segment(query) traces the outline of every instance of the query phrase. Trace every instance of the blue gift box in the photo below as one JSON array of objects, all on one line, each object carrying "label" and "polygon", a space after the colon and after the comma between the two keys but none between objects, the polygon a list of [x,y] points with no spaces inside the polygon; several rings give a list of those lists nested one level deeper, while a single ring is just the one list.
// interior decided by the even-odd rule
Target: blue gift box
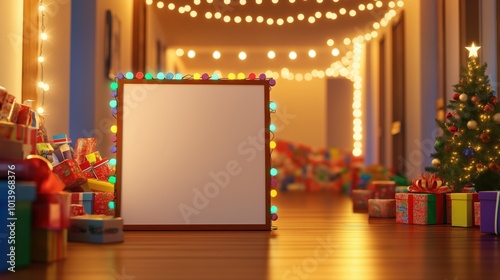
[{"label": "blue gift box", "polygon": [[19,268],[25,267],[29,265],[31,261],[32,203],[36,197],[36,186],[34,182],[27,182],[15,181],[15,172],[11,181],[0,180],[0,272],[11,271],[15,271]]}]

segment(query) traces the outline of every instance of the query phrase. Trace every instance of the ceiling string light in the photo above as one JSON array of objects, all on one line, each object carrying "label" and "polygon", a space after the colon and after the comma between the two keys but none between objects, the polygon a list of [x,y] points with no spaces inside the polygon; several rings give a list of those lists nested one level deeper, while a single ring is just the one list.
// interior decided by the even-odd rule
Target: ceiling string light
[{"label": "ceiling string light", "polygon": [[[265,18],[263,16],[241,15],[236,15],[232,17],[228,15],[223,16],[221,12],[209,12],[204,13],[205,19],[213,19],[222,20],[227,23],[233,22],[238,23],[246,22],[249,23],[254,22],[261,23],[265,23],[269,25],[276,25],[281,26],[286,23],[290,24],[299,21],[299,22],[307,20],[311,24],[322,18],[331,20],[335,20],[340,16],[349,16],[354,17],[360,12],[369,11],[382,8],[385,4],[379,0],[374,2],[372,1],[367,1],[367,4],[359,4],[357,9],[350,9],[349,11],[343,7],[325,12],[318,11],[311,15],[304,15],[302,12],[295,15],[290,15],[279,18],[275,18],[271,17]],[[177,9],[180,14],[188,14],[192,17],[197,17],[200,13],[192,8],[191,5],[187,4],[178,6],[174,3],[168,3],[167,8],[172,11]],[[386,6],[393,8],[397,6],[401,7],[403,4],[403,0],[398,1],[389,1]],[[233,1],[219,1],[216,5],[234,5]],[[157,1],[157,8],[163,8],[165,5],[163,1]],[[197,6],[201,4],[201,1],[194,0],[194,5]],[[153,4],[153,0],[146,0],[146,4],[151,5]],[[247,1],[239,1],[240,5],[245,5]],[[207,1],[208,4],[213,4],[213,1]],[[256,2],[256,4],[261,4],[261,2]],[[319,3],[323,2],[317,1]]]}]

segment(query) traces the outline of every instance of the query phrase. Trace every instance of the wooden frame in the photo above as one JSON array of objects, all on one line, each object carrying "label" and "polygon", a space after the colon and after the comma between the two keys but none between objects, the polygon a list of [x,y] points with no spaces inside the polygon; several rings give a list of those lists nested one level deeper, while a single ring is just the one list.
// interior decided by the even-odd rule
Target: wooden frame
[{"label": "wooden frame", "polygon": [[269,80],[118,80],[117,135],[117,168],[116,172],[117,216],[123,217],[125,230],[271,230],[270,197],[270,142]]}]

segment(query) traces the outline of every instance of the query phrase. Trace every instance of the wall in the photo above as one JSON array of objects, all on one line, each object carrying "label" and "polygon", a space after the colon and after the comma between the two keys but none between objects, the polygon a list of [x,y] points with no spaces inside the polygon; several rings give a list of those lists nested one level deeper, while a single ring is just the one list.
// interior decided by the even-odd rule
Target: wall
[{"label": "wall", "polygon": [[[48,36],[48,40],[44,42],[43,46],[44,66],[44,79],[50,85],[50,89],[45,95],[44,107],[45,111],[44,115],[46,127],[49,138],[56,134],[65,133],[69,133],[69,114],[70,106],[69,102],[70,82],[70,69],[71,7],[71,0],[44,0],[45,12],[45,24]],[[38,96],[38,104],[41,105],[42,95]]]},{"label": "wall", "polygon": [[327,117],[326,121],[327,127],[327,147],[335,147],[348,152],[352,151],[353,147],[352,131],[353,127],[352,105],[353,101],[353,82],[346,78],[332,78],[325,81],[327,82],[326,107],[328,108],[326,113]]},{"label": "wall", "polygon": [[112,115],[109,105],[111,91],[109,86],[112,81],[106,72],[105,67],[105,13],[109,8],[115,18],[115,27],[119,21],[119,51],[115,52],[115,58],[118,63],[116,72],[126,72],[131,70],[132,15],[133,1],[129,0],[118,1],[106,0],[72,0],[71,38],[71,86],[70,135],[73,139],[87,137],[95,137],[98,141],[97,149],[103,157],[112,157],[110,150],[112,145],[110,127],[117,122]]},{"label": "wall", "polygon": [[23,27],[23,1],[15,0],[2,0],[0,3],[0,12],[2,20],[2,27],[0,30],[0,59],[1,63],[0,72],[0,86],[4,87],[11,94],[15,96],[17,100],[21,100],[22,88],[22,49]]},{"label": "wall", "polygon": [[[155,73],[159,71],[157,71],[157,55],[158,57],[157,43],[160,42],[161,46],[166,49],[166,40],[163,35],[164,33],[163,28],[158,19],[156,14],[153,11],[158,8],[153,5],[146,5],[146,12],[147,13],[146,20],[146,61],[145,63],[146,67],[145,72]],[[160,71],[165,71],[166,67],[166,50],[158,55],[162,56],[161,63],[163,67],[161,67]]]},{"label": "wall", "polygon": [[497,73],[498,69],[497,62],[497,45],[496,30],[497,26],[496,17],[496,5],[498,5],[498,1],[492,0],[482,0],[481,3],[481,17],[480,15],[482,28],[481,31],[481,50],[478,54],[482,62],[486,62],[488,66],[486,70],[486,74],[489,78],[494,91],[498,94],[498,88]]},{"label": "wall", "polygon": [[110,127],[116,123],[116,119],[112,116],[109,102],[111,99],[110,80],[105,72],[104,61],[105,61],[104,46],[105,44],[104,39],[105,13],[109,8],[113,15],[120,23],[120,54],[118,58],[120,63],[117,68],[117,72],[123,72],[124,73],[130,71],[132,64],[132,35],[133,13],[133,0],[123,0],[119,1],[111,0],[99,0],[96,2],[95,27],[95,47],[94,74],[94,104],[95,109],[93,126],[99,139],[98,148],[102,155],[108,157],[113,157],[109,149],[113,144],[110,139],[111,135]]}]

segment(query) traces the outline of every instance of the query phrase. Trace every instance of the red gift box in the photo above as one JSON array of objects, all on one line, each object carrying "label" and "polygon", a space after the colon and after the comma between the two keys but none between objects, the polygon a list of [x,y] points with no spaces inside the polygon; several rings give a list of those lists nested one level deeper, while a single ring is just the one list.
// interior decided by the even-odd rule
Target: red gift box
[{"label": "red gift box", "polygon": [[115,211],[114,209],[110,209],[109,204],[112,201],[114,201],[114,194],[109,192],[97,192],[95,193],[94,206],[94,214],[101,214],[110,216],[114,216],[115,215]]},{"label": "red gift box", "polygon": [[30,107],[26,105],[22,104],[20,104],[17,121],[18,124],[29,125],[31,124],[32,120],[31,116]]},{"label": "red gift box", "polygon": [[67,189],[73,188],[78,186],[87,182],[87,178],[80,168],[76,161],[72,159],[68,159],[61,162],[53,167],[53,172],[57,174],[57,175],[64,183]]},{"label": "red gift box", "polygon": [[352,190],[351,196],[353,204],[353,210],[357,211],[360,210],[368,210],[368,200],[374,198],[374,192],[371,190],[356,189]]},{"label": "red gift box", "polygon": [[73,159],[79,164],[83,164],[86,160],[85,156],[95,151],[96,150],[97,142],[96,138],[78,138],[75,145],[74,150],[74,155]]},{"label": "red gift box", "polygon": [[447,193],[446,196],[446,222],[447,224],[451,224],[452,205],[451,198],[451,193]]},{"label": "red gift box", "polygon": [[394,199],[395,197],[395,193],[396,183],[393,181],[373,181],[370,186],[370,189],[373,190],[375,199]]},{"label": "red gift box", "polygon": [[7,122],[0,121],[0,138],[1,138],[18,142],[25,144],[31,145],[30,154],[36,154],[36,128],[29,126],[18,124]]},{"label": "red gift box", "polygon": [[88,179],[97,179],[103,181],[107,181],[109,176],[114,172],[112,170],[109,166],[109,159],[105,158],[98,161],[93,164],[87,161],[80,164],[80,167],[82,171]]},{"label": "red gift box", "polygon": [[86,215],[86,213],[84,209],[84,206],[80,204],[71,204],[71,217],[76,216]]},{"label": "red gift box", "polygon": [[0,103],[0,120],[12,122],[12,118],[14,113],[15,96],[5,92],[2,94],[3,98]]},{"label": "red gift box", "polygon": [[70,224],[71,202],[71,198],[70,193],[64,192],[58,192],[60,193],[42,194],[38,194],[36,199],[33,204],[33,228],[59,230],[68,228]]},{"label": "red gift box", "polygon": [[88,214],[93,214],[94,212],[94,206],[95,194],[92,192],[80,192],[76,193],[71,193],[71,203],[74,204],[78,204],[83,206],[84,207],[84,211]]},{"label": "red gift box", "polygon": [[480,202],[475,202],[473,203],[474,207],[474,226],[480,226]]},{"label": "red gift box", "polygon": [[369,199],[368,202],[368,211],[369,217],[390,218],[396,217],[395,216],[396,203],[395,199]]},{"label": "red gift box", "polygon": [[445,222],[446,210],[445,194],[399,193],[396,196],[396,223],[417,224],[442,224]]}]

